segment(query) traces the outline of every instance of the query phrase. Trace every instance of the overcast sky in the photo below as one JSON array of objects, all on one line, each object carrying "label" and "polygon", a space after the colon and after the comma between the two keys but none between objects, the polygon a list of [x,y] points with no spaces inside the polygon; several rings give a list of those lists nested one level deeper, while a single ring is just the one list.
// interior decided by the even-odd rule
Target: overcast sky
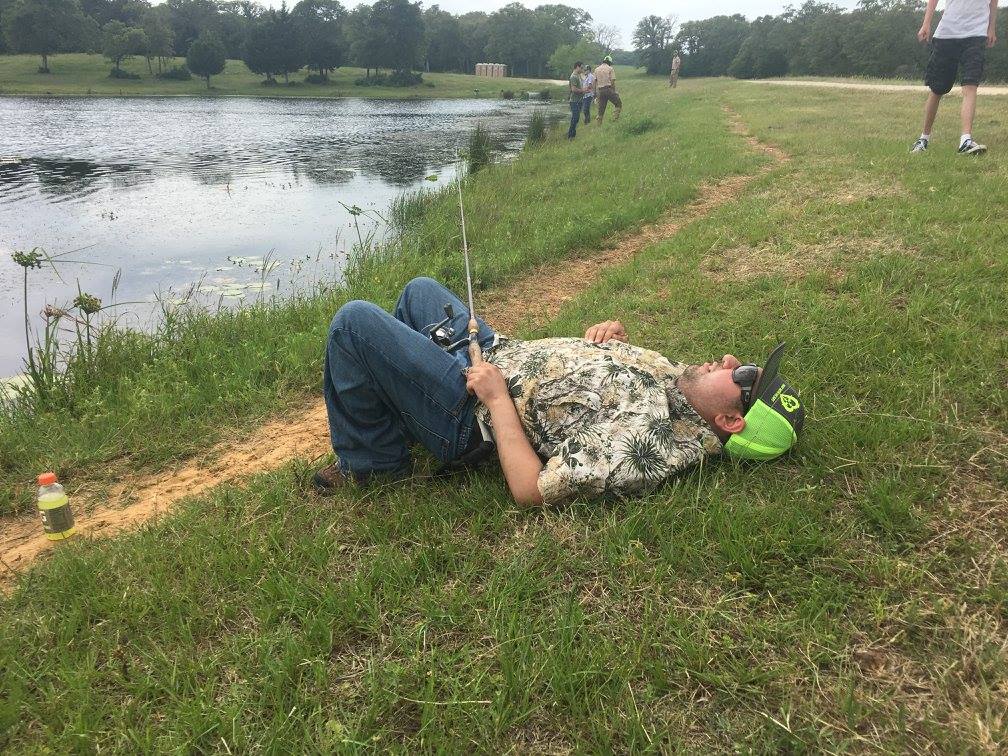
[{"label": "overcast sky", "polygon": [[[640,18],[652,14],[663,16],[676,15],[679,21],[707,18],[713,16],[740,13],[750,19],[767,14],[779,14],[788,4],[801,5],[801,0],[711,0],[687,2],[674,0],[551,0],[522,0],[522,4],[530,8],[549,2],[563,2],[569,5],[582,8],[591,14],[595,22],[615,25],[621,30],[624,48],[631,48],[633,30]],[[442,9],[456,14],[471,11],[492,12],[508,3],[491,0],[442,0],[437,3]],[[856,0],[834,0],[836,4],[845,7],[854,7]],[[436,3],[425,0],[422,5],[426,8]],[[343,3],[350,8],[357,3],[351,1]]]}]

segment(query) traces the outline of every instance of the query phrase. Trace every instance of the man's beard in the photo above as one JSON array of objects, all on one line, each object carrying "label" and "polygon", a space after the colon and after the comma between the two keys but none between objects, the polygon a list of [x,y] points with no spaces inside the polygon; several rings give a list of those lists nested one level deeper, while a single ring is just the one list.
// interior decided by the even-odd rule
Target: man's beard
[{"label": "man's beard", "polygon": [[[696,384],[702,376],[706,375],[709,371],[705,370],[703,365],[688,365],[676,383]],[[719,367],[721,363],[718,362],[714,364]]]}]

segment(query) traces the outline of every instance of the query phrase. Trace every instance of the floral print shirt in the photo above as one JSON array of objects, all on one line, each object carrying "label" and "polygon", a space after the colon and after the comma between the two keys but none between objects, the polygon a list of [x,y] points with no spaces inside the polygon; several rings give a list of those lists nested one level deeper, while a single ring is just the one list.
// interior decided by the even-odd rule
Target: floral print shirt
[{"label": "floral print shirt", "polygon": [[[675,382],[688,366],[671,362],[653,351],[615,341],[599,345],[580,338],[552,338],[530,341],[502,338],[483,356],[504,374],[526,436],[545,465],[538,478],[538,488],[546,504],[560,504],[574,499],[629,495],[652,488],[710,455],[720,454],[722,444],[712,430],[685,399]],[[480,418],[492,426],[487,409],[480,406]]]}]

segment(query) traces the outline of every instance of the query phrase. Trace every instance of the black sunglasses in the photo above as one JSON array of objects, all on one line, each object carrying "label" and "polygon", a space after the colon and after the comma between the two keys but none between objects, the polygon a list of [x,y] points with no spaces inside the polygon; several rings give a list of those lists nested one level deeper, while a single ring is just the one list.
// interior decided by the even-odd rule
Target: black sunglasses
[{"label": "black sunglasses", "polygon": [[743,409],[743,415],[745,415],[751,407],[753,390],[756,385],[759,375],[759,367],[754,364],[743,364],[732,370],[732,379],[734,383],[740,387]]}]

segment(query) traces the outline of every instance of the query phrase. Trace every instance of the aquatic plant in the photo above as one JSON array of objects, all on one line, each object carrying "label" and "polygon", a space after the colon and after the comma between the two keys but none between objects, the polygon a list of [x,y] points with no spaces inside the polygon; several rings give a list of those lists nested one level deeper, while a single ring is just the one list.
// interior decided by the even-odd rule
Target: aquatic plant
[{"label": "aquatic plant", "polygon": [[36,362],[32,347],[28,313],[28,281],[29,271],[33,269],[41,269],[45,254],[43,249],[36,247],[29,251],[13,251],[12,256],[13,261],[23,269],[23,311],[28,375],[37,390],[45,387],[44,374],[40,366]]},{"label": "aquatic plant", "polygon": [[545,141],[547,133],[547,129],[546,116],[544,110],[540,108],[535,108],[529,122],[527,133],[526,148],[537,146]]},{"label": "aquatic plant", "polygon": [[363,214],[364,210],[355,204],[349,206],[342,202],[338,202],[353,218],[354,224],[358,239],[358,245],[363,247],[363,242],[358,221],[358,217]]},{"label": "aquatic plant", "polygon": [[479,122],[470,135],[466,154],[469,172],[474,173],[487,165],[491,162],[491,144],[489,131]]}]

